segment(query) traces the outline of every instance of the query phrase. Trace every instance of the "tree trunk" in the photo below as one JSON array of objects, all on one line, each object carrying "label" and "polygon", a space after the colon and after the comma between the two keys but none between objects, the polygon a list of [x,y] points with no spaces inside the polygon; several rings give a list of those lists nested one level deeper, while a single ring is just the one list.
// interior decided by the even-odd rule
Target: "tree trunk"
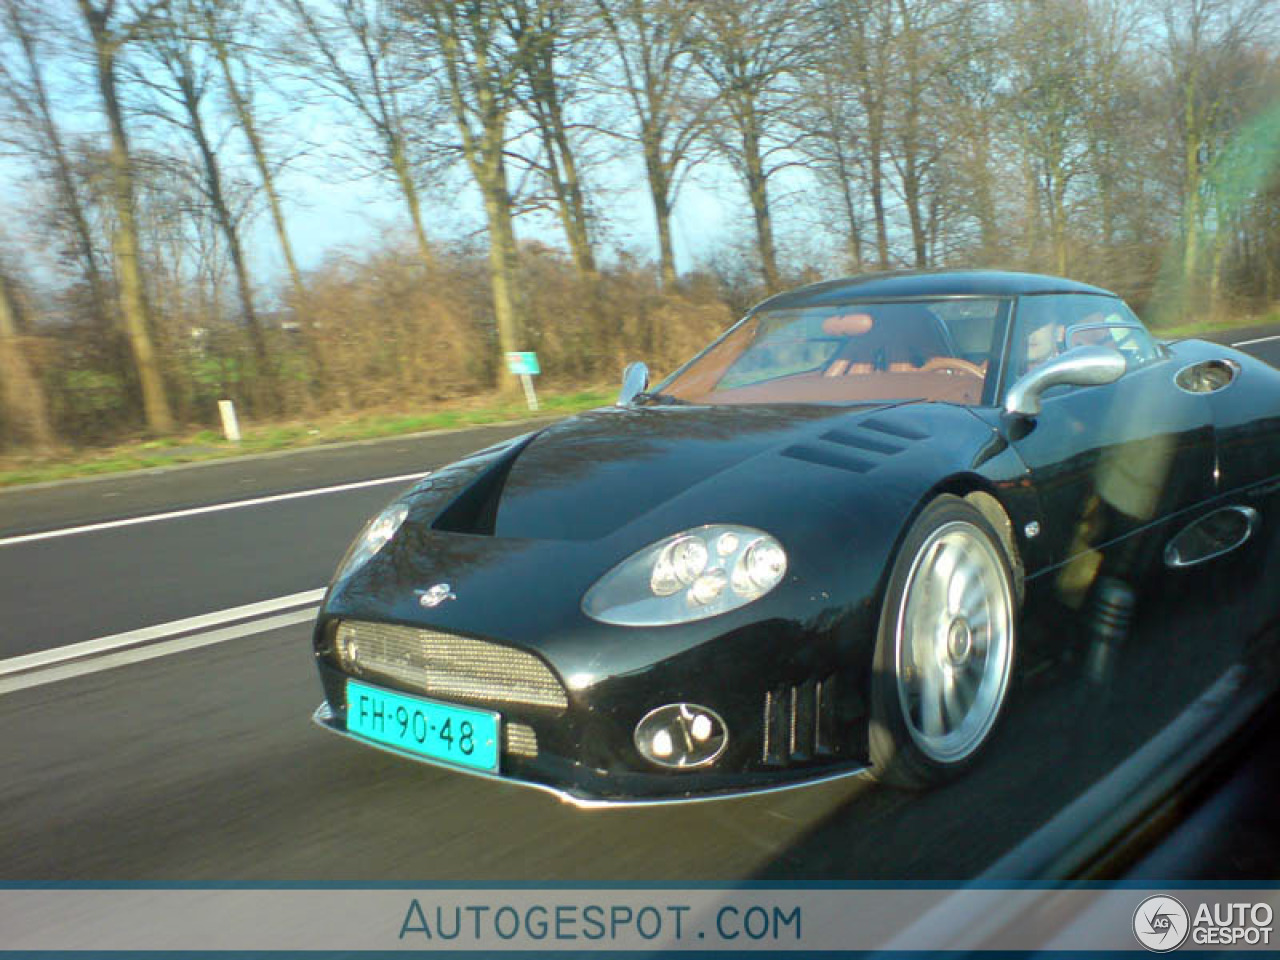
[{"label": "tree trunk", "polygon": [[[489,251],[490,278],[493,297],[499,349],[502,354],[529,349],[523,324],[524,308],[518,268],[518,251],[506,178],[505,163],[500,154],[489,157],[485,166],[485,176],[480,184],[483,194],[490,240]],[[511,397],[520,394],[521,388],[518,378],[506,372],[505,357],[499,373],[499,390],[505,396]]]},{"label": "tree trunk", "polygon": [[575,157],[566,130],[553,75],[549,64],[538,64],[531,77],[535,107],[533,111],[539,127],[550,170],[549,179],[557,201],[558,213],[576,267],[581,274],[589,276],[598,272],[589,236],[587,211]]},{"label": "tree trunk", "polygon": [[135,217],[133,180],[127,138],[116,88],[114,50],[116,41],[107,31],[104,15],[85,0],[79,2],[93,38],[96,58],[96,78],[110,132],[111,197],[116,219],[112,239],[117,268],[121,314],[137,368],[147,426],[152,433],[167,433],[173,431],[174,423],[151,334],[151,319],[143,282],[140,245]]},{"label": "tree trunk", "polygon": [[[908,213],[909,224],[911,229],[914,264],[918,269],[928,266],[928,248],[927,227],[921,209],[921,190],[917,172],[908,165],[902,176],[903,197]],[[906,163],[914,165],[914,157],[908,155]]]},{"label": "tree trunk", "polygon": [[1069,268],[1066,229],[1065,183],[1060,177],[1051,185],[1050,198],[1052,206],[1052,227],[1056,269],[1059,276],[1066,276]]},{"label": "tree trunk", "polygon": [[987,126],[984,121],[975,139],[972,203],[974,213],[978,221],[983,264],[993,264],[996,260],[999,248],[999,230],[991,186],[990,157]]},{"label": "tree trunk", "polygon": [[213,210],[215,220],[226,241],[237,284],[237,292],[243,319],[248,331],[256,365],[255,392],[260,403],[265,399],[267,409],[274,413],[280,410],[280,393],[274,367],[254,303],[251,282],[238,227],[228,207],[223,189],[219,164],[204,129],[198,96],[189,73],[176,78],[182,93],[191,132],[200,153],[208,198]]},{"label": "tree trunk", "polygon": [[557,130],[555,138],[559,152],[560,164],[563,169],[561,192],[562,219],[573,259],[580,273],[587,275],[597,274],[597,266],[590,241],[585,199],[571,147],[563,130]]},{"label": "tree trunk", "polygon": [[858,206],[852,189],[853,175],[844,147],[838,127],[832,122],[832,145],[835,151],[836,175],[847,228],[847,243],[850,268],[855,274],[863,270],[861,229],[858,214]]},{"label": "tree trunk", "polygon": [[54,119],[33,35],[29,32],[16,7],[8,7],[9,27],[22,49],[31,83],[42,136],[47,143],[53,170],[53,176],[58,202],[70,223],[73,245],[89,286],[94,317],[104,331],[111,328],[111,312],[108,301],[108,293],[93,242],[87,217],[76,188],[75,181],[60,131]]},{"label": "tree trunk", "polygon": [[868,112],[868,139],[869,191],[871,196],[876,232],[877,254],[877,265],[879,270],[889,270],[889,252],[886,213],[883,192],[882,148],[883,144],[883,118],[878,108]]},{"label": "tree trunk", "polygon": [[743,146],[743,159],[746,185],[755,224],[763,278],[767,290],[772,293],[780,289],[781,285],[767,191],[767,178],[764,171],[759,134],[756,128],[754,114],[747,110],[742,130]]},{"label": "tree trunk", "polygon": [[240,89],[236,81],[228,53],[220,39],[215,39],[213,47],[237,121],[247,141],[267,199],[274,230],[295,295],[301,300],[304,294],[304,288],[287,229],[274,179],[258,129],[251,105]]},{"label": "tree trunk", "polygon": [[294,297],[294,310],[301,323],[312,372],[313,393],[321,389],[327,378],[327,368],[312,319],[309,300],[293,250],[275,181],[257,125],[252,106],[237,84],[226,47],[219,37],[213,41],[214,51],[220,65],[224,82],[237,120],[248,144],[267,200],[275,236],[287,269]]},{"label": "tree trunk", "polygon": [[419,252],[422,262],[429,272],[434,271],[435,259],[428,242],[423,223],[420,200],[403,145],[398,135],[390,131],[387,135],[388,151],[396,179],[406,202]]},{"label": "tree trunk", "polygon": [[1184,88],[1184,115],[1185,133],[1184,156],[1185,168],[1183,218],[1184,240],[1182,274],[1183,286],[1183,310],[1187,313],[1195,308],[1198,300],[1198,271],[1200,255],[1201,200],[1200,194],[1201,186],[1200,154],[1201,142],[1195,99],[1195,90],[1198,79],[1198,71],[1194,66]]},{"label": "tree trunk", "polygon": [[44,388],[31,369],[21,343],[17,321],[16,297],[5,274],[0,273],[0,392],[11,433],[38,452],[47,453],[55,446],[55,437],[49,416]]},{"label": "tree trunk", "polygon": [[659,250],[660,278],[665,290],[675,290],[677,279],[671,230],[672,205],[670,201],[670,187],[661,157],[661,146],[656,133],[648,130],[643,132],[645,165],[654,212]]}]

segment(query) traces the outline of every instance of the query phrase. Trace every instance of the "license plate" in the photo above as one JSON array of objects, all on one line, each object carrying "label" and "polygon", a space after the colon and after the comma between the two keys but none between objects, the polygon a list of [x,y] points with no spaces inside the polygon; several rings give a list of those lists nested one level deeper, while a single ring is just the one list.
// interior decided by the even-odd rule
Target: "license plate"
[{"label": "license plate", "polygon": [[499,714],[408,696],[348,679],[347,684],[347,729],[350,733],[432,759],[485,771],[498,772]]}]

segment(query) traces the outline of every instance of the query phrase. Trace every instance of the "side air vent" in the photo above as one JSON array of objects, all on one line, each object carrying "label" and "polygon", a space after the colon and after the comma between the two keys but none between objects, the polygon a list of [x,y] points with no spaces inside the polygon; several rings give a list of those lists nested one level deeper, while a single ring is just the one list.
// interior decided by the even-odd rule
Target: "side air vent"
[{"label": "side air vent", "polygon": [[1194,566],[1222,556],[1247,542],[1256,530],[1260,519],[1257,511],[1249,506],[1233,505],[1218,509],[1192,523],[1167,543],[1163,558],[1168,567],[1179,568]]},{"label": "side air vent", "polygon": [[1179,370],[1175,377],[1175,384],[1185,392],[1196,394],[1204,394],[1216,392],[1229,386],[1237,379],[1241,368],[1234,360],[1224,359],[1207,360],[1191,364]]},{"label": "side air vent", "polygon": [[832,755],[836,750],[835,709],[835,676],[830,675],[822,679],[810,679],[798,685],[781,687],[765,693],[762,745],[762,762],[772,765],[784,765]]}]

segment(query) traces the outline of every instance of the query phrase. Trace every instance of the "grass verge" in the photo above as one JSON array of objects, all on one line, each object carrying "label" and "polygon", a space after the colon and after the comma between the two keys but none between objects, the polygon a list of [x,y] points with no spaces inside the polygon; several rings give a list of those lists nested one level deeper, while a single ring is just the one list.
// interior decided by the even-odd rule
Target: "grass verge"
[{"label": "grass verge", "polygon": [[1203,335],[1259,326],[1280,325],[1280,311],[1275,311],[1265,316],[1242,318],[1238,316],[1216,320],[1203,320],[1168,326],[1153,327],[1152,332],[1161,339],[1195,338]]},{"label": "grass verge", "polygon": [[5,487],[154,468],[341,442],[381,438],[442,429],[454,429],[547,416],[566,415],[613,402],[617,391],[595,389],[539,396],[540,409],[536,414],[528,410],[522,400],[504,404],[485,398],[422,414],[379,412],[278,423],[241,423],[242,439],[238,445],[226,441],[218,431],[206,430],[152,440],[141,439],[103,449],[70,451],[45,457],[15,456],[0,458],[0,487]]}]

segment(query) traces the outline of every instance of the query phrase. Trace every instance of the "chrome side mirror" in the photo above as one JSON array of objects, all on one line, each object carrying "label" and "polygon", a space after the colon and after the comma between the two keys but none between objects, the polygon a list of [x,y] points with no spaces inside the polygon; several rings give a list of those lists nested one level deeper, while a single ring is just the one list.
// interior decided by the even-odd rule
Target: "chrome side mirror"
[{"label": "chrome side mirror", "polygon": [[647,366],[642,362],[634,362],[627,365],[623,373],[621,390],[615,405],[622,406],[629,405],[637,395],[644,391],[649,386],[649,372]]},{"label": "chrome side mirror", "polygon": [[1042,412],[1041,397],[1049,388],[1060,385],[1092,386],[1113,383],[1125,373],[1127,366],[1124,357],[1116,349],[1100,346],[1081,346],[1067,351],[1031,369],[1010,387],[1004,405],[1005,413],[1032,418]]}]

